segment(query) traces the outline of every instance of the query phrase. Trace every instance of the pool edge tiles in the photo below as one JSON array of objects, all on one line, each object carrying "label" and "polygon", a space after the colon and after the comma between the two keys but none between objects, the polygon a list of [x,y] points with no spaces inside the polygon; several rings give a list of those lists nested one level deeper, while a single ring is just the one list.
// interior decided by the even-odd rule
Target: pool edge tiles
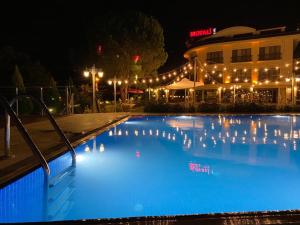
[{"label": "pool edge tiles", "polygon": [[[231,213],[222,213],[200,214],[183,215],[167,216],[154,216],[134,217],[124,218],[102,219],[91,219],[73,220],[57,221],[53,221],[45,222],[48,224],[64,224],[93,225],[118,225],[122,224],[133,225],[199,225],[222,225],[226,224],[237,225],[243,225],[272,224],[285,225],[296,224],[300,224],[300,210],[286,210],[282,211],[247,212]],[[25,222],[24,225],[28,225],[35,224],[33,225],[46,224],[44,222]],[[18,223],[8,223],[11,224],[20,224]]]}]

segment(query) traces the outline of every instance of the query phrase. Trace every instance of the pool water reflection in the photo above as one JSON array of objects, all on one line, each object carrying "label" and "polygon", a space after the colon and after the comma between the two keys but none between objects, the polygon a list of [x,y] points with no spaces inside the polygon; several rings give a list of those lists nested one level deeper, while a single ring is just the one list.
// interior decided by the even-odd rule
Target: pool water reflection
[{"label": "pool water reflection", "polygon": [[122,217],[194,214],[221,212],[234,212],[300,209],[300,198],[298,192],[300,185],[300,157],[299,153],[300,117],[294,116],[176,116],[164,117],[154,116],[152,117],[134,117],[77,147],[77,160],[76,167],[72,166],[71,156],[68,152],[50,163],[51,175],[48,179],[44,179],[42,170],[38,169],[0,190],[0,222],[48,221]]}]

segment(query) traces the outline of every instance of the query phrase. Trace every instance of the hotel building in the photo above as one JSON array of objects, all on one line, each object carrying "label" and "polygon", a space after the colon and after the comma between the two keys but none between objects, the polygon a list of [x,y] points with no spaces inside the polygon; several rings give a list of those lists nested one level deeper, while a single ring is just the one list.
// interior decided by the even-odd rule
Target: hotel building
[{"label": "hotel building", "polygon": [[281,27],[259,30],[253,28],[240,26],[223,29],[209,36],[193,37],[188,41],[188,49],[183,56],[197,64],[196,80],[204,84],[196,89],[197,101],[226,103],[239,102],[257,102],[284,105],[289,104],[300,104],[300,29],[289,30],[285,27]]}]

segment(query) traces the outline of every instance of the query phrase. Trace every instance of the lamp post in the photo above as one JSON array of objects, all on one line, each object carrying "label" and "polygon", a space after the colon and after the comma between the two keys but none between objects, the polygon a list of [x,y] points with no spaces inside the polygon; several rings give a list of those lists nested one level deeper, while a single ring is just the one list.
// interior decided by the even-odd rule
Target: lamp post
[{"label": "lamp post", "polygon": [[98,78],[102,78],[104,74],[102,70],[96,68],[94,64],[91,68],[85,70],[83,74],[84,74],[85,77],[89,77],[90,73],[92,76],[92,83],[93,97],[92,112],[95,113],[96,111],[96,86],[95,88],[96,82],[96,74],[100,77]]},{"label": "lamp post", "polygon": [[117,82],[119,86],[120,84],[121,86],[122,82],[121,80],[117,80],[115,75],[113,80],[109,80],[108,83],[110,85],[112,85],[113,83],[114,87],[114,112],[118,111],[116,109],[117,102],[116,101],[116,88]]}]

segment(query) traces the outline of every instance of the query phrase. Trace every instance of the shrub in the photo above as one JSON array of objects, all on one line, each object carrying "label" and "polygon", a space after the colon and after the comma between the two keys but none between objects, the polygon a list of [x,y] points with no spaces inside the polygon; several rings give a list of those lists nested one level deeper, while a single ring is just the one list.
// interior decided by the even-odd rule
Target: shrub
[{"label": "shrub", "polygon": [[220,105],[216,103],[201,103],[198,107],[198,112],[203,112],[208,113],[219,112],[220,108]]}]

